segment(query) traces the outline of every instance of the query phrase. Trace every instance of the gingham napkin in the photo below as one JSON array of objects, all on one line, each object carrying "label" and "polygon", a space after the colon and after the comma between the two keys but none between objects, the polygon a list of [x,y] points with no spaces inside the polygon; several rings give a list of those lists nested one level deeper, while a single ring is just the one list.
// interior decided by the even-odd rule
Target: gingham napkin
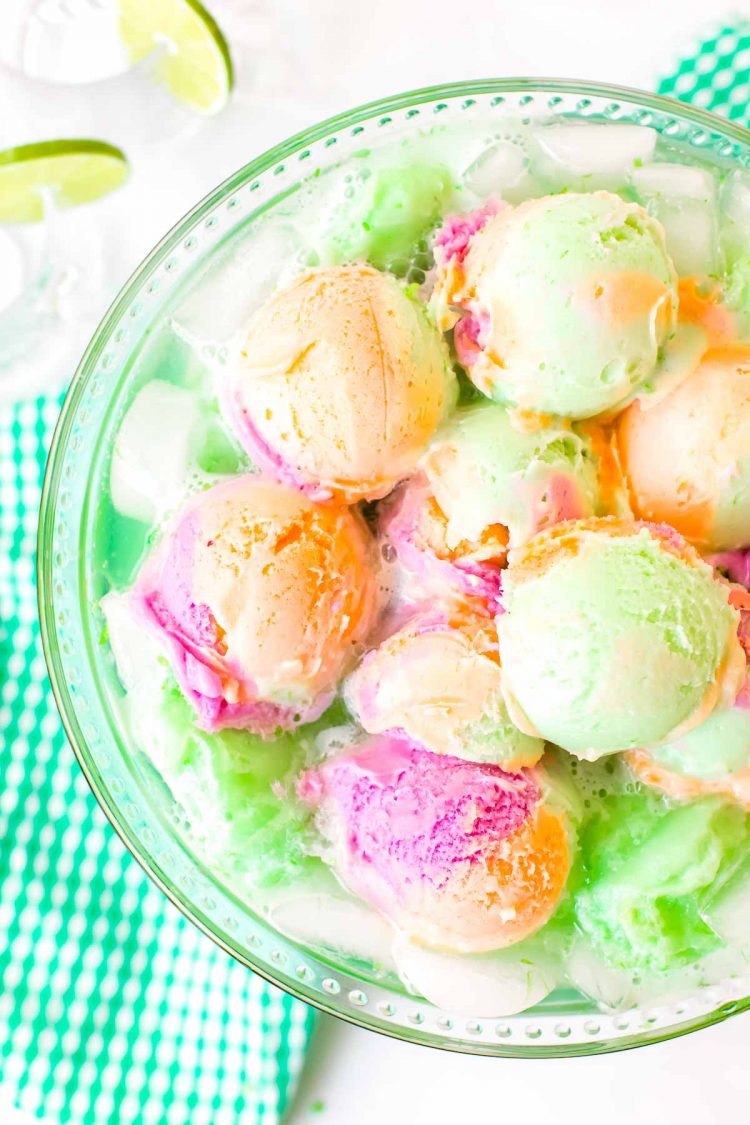
[{"label": "gingham napkin", "polygon": [[[60,404],[57,398],[41,398],[0,407],[0,868],[0,1120],[4,1095],[23,1108],[52,1121],[88,1125],[254,1125],[279,1119],[301,1065],[312,1022],[311,1012],[232,961],[179,914],[150,882],[110,828],[90,792],[64,736],[47,681],[38,630],[34,576],[36,524],[45,457]],[[659,84],[660,91],[745,121],[750,118],[750,25],[744,21],[720,28]]]}]

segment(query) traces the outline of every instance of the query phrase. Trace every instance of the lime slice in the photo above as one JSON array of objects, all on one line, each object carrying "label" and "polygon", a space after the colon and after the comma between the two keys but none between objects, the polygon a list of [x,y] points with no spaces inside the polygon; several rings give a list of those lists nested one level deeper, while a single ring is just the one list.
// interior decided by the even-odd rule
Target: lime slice
[{"label": "lime slice", "polygon": [[0,151],[0,222],[33,222],[44,218],[45,190],[50,192],[59,206],[73,206],[95,200],[120,186],[127,177],[129,169],[127,159],[121,150],[104,142],[89,140],[54,140],[20,146]]},{"label": "lime slice", "polygon": [[139,62],[157,48],[166,46],[157,62],[156,71],[158,79],[164,83],[175,97],[197,111],[208,114],[216,113],[226,104],[233,81],[232,63],[227,42],[213,18],[197,0],[118,0],[118,21],[119,33],[133,63]]}]

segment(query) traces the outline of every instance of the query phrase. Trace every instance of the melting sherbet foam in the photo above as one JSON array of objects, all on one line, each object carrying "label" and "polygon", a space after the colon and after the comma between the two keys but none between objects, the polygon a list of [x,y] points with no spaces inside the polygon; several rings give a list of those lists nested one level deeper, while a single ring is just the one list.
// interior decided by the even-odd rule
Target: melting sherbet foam
[{"label": "melting sherbet foam", "polygon": [[569,867],[568,829],[563,820],[543,804],[540,782],[532,773],[505,773],[498,768],[435,755],[407,741],[381,735],[328,762],[302,779],[299,794],[318,808],[318,826],[331,847],[331,859],[344,884],[383,911],[404,933],[437,948],[465,952],[481,952],[504,948],[539,928],[550,916],[562,892]]},{"label": "melting sherbet foam", "polygon": [[432,301],[439,325],[451,328],[465,311],[478,322],[477,351],[468,373],[482,393],[522,409],[574,418],[588,418],[617,407],[655,371],[660,348],[675,328],[677,304],[677,276],[666,249],[662,228],[644,209],[605,192],[551,196],[501,210],[480,225],[466,249],[438,261],[438,277]]},{"label": "melting sherbet foam", "polygon": [[726,305],[733,315],[738,325],[739,332],[744,342],[750,341],[750,253],[733,263],[727,272],[723,286],[723,297]]},{"label": "melting sherbet foam", "polygon": [[[740,616],[730,605],[727,586],[715,580],[711,569],[672,532],[606,518],[561,525],[539,535],[513,554],[503,580],[503,614],[497,619],[504,688],[512,716],[524,726],[577,755],[592,758],[630,748],[648,748],[680,734],[704,719],[724,698],[735,699],[744,678],[745,658],[736,635]],[[554,623],[555,643],[550,645],[550,622]]]},{"label": "melting sherbet foam", "polygon": [[[124,688],[123,715],[125,728],[156,770],[171,794],[167,812],[201,857],[233,891],[258,903],[273,888],[309,885],[313,879],[318,890],[326,868],[311,855],[307,836],[312,834],[309,809],[296,798],[294,786],[298,774],[316,760],[316,736],[342,718],[341,709],[330,711],[315,724],[277,735],[271,742],[244,729],[207,732],[196,723],[193,709],[179,688],[154,636],[146,631],[129,595],[112,593],[104,601],[109,639]],[[157,788],[150,774],[147,784],[152,795]]]},{"label": "melting sherbet foam", "polygon": [[235,478],[195,496],[142,568],[132,594],[142,618],[162,640],[183,691],[195,708],[198,720],[206,730],[244,726],[264,734],[318,717],[333,698],[338,679],[351,657],[354,646],[365,638],[377,608],[377,586],[371,566],[372,546],[360,518],[347,510],[316,506],[300,493],[270,481],[250,476]]},{"label": "melting sherbet foam", "polygon": [[[693,801],[704,797],[719,796],[750,811],[750,678],[747,674],[736,699],[725,700],[700,724],[679,737],[652,748],[631,751],[625,758],[639,780],[678,801]],[[750,595],[741,585],[730,588],[729,600],[740,612],[738,637],[747,658],[750,653]],[[744,552],[733,552],[728,556],[716,556],[713,561],[722,560],[730,569],[734,569],[735,557],[739,558],[739,570],[744,571]]]},{"label": "melting sherbet foam", "polygon": [[738,700],[732,707],[717,709],[704,722],[675,741],[654,748],[648,753],[654,761],[668,770],[701,780],[715,781],[729,774],[734,774],[747,768],[750,762],[750,687],[747,680]]},{"label": "melting sherbet foam", "polygon": [[307,272],[272,297],[247,326],[223,388],[227,412],[250,455],[274,476],[301,486],[317,499],[335,498],[347,502],[379,498],[410,473],[440,422],[455,404],[457,389],[445,344],[422,304],[391,276],[360,264]]}]

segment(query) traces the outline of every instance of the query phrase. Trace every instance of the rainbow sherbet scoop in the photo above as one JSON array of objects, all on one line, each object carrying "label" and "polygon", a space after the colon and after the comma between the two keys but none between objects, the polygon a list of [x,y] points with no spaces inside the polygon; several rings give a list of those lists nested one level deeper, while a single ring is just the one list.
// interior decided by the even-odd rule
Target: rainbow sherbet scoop
[{"label": "rainbow sherbet scoop", "polygon": [[[294,940],[377,981],[398,971],[403,987],[441,1006],[493,1015],[516,1011],[559,987],[580,989],[604,1007],[652,1002],[685,971],[700,979],[738,968],[750,904],[750,346],[730,274],[677,274],[686,252],[638,186],[667,174],[657,160],[611,185],[600,168],[588,193],[578,172],[570,191],[535,132],[518,158],[515,182],[478,193],[477,173],[450,166],[421,138],[424,149],[323,186],[336,204],[306,231],[303,249],[277,269],[278,286],[255,293],[201,377],[193,363],[178,393],[162,371],[159,396],[140,395],[124,421],[113,472],[125,519],[148,524],[131,578],[103,602],[130,721],[169,787],[187,837],[230,888]],[[128,465],[158,464],[154,425],[138,459],[138,422],[149,402],[178,403],[191,431],[162,444],[175,453],[163,504],[158,481],[123,480]]]}]

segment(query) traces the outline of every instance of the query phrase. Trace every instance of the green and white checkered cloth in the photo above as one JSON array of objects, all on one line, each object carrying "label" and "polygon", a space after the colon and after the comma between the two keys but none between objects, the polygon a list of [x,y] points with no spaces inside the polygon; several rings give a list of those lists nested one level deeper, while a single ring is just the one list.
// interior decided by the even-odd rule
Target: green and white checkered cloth
[{"label": "green and white checkered cloth", "polygon": [[44,466],[61,400],[45,397],[0,407],[0,777],[0,1121],[5,1125],[2,1094],[21,1108],[53,1121],[90,1125],[249,1125],[278,1121],[299,1073],[312,1024],[313,1011],[266,983],[227,956],[178,912],[149,880],[110,827],[92,795],[67,742],[47,680],[37,620],[35,581],[36,526]]},{"label": "green and white checkered cloth", "polygon": [[[0,1118],[4,1095],[22,1108],[53,1121],[92,1125],[247,1125],[278,1120],[299,1070],[311,1027],[312,1013],[231,960],[186,920],[149,881],[110,828],[88,788],[64,736],[47,680],[38,629],[34,578],[37,514],[45,459],[60,401],[45,397],[0,407],[0,769],[4,783],[0,790]],[[658,89],[747,123],[750,117],[750,24],[736,21],[702,43]]]},{"label": "green and white checkered cloth", "polygon": [[750,22],[740,17],[719,25],[710,37],[701,39],[680,61],[674,72],[663,78],[658,85],[659,93],[711,110],[741,124],[747,125],[750,121]]}]

